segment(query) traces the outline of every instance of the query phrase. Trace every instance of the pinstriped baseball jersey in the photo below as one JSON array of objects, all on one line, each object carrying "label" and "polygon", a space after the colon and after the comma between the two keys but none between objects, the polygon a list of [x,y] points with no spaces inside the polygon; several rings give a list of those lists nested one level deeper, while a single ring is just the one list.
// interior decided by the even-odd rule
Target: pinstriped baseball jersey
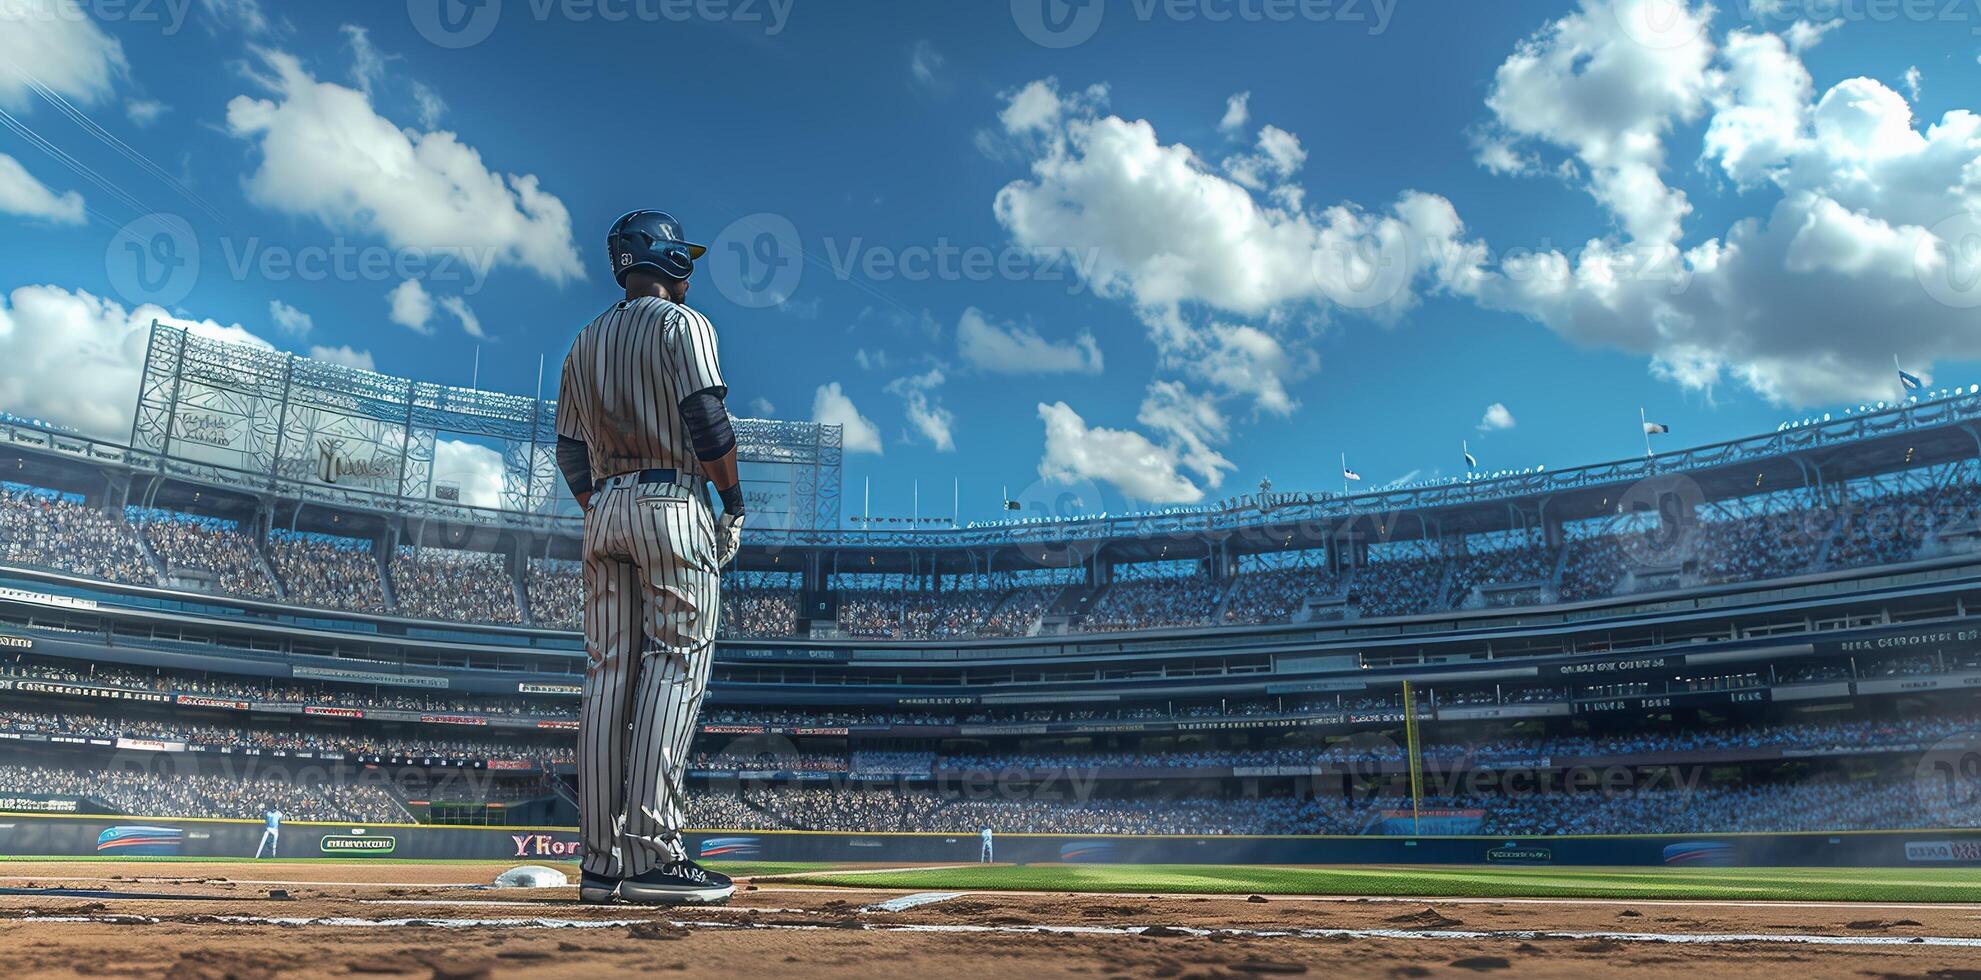
[{"label": "pinstriped baseball jersey", "polygon": [[557,434],[587,442],[595,482],[617,473],[653,468],[673,468],[697,474],[700,466],[693,456],[691,435],[677,406],[686,396],[711,387],[726,395],[720,372],[715,333],[709,321],[696,310],[653,296],[616,303],[580,332],[564,365],[559,396]]},{"label": "pinstriped baseball jersey", "polygon": [[582,694],[578,765],[585,870],[613,877],[631,877],[687,856],[681,843],[686,767],[712,663],[719,608],[719,581],[713,523],[705,497],[678,484],[637,482],[639,470],[668,469],[699,475],[700,467],[678,405],[682,397],[721,385],[713,327],[690,308],[653,297],[616,303],[581,332],[564,366],[558,413],[558,434],[587,442],[596,489],[586,519],[583,545],[584,625],[589,663]]}]

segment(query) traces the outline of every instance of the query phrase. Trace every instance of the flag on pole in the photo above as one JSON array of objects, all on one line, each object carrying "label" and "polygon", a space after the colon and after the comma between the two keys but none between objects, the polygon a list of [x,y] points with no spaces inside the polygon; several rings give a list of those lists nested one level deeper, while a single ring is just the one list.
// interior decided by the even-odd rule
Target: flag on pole
[{"label": "flag on pole", "polygon": [[1901,368],[1898,372],[1899,379],[1903,388],[1908,391],[1918,391],[1923,387],[1923,383],[1920,378],[1904,371]]},{"label": "flag on pole", "polygon": [[1469,444],[1462,442],[1462,453],[1465,465],[1468,470],[1476,469],[1479,466],[1475,456],[1469,452]]},{"label": "flag on pole", "polygon": [[1671,430],[1669,425],[1662,423],[1649,421],[1647,420],[1643,422],[1643,430],[1646,435],[1661,434],[1668,434]]},{"label": "flag on pole", "polygon": [[1343,477],[1348,480],[1355,481],[1360,481],[1363,479],[1360,474],[1344,466],[1343,471]]}]

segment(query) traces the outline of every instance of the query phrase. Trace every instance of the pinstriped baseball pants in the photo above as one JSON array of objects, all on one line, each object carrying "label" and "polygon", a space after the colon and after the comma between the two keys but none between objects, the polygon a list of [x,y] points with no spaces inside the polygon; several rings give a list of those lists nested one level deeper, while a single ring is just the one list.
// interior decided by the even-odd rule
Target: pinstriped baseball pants
[{"label": "pinstriped baseball pants", "polygon": [[596,495],[585,523],[583,570],[586,591],[584,623],[589,664],[583,688],[578,753],[579,794],[585,871],[628,878],[686,856],[681,842],[686,768],[710,672],[718,617],[719,576],[715,561],[713,520],[706,504],[675,485],[609,485]]}]

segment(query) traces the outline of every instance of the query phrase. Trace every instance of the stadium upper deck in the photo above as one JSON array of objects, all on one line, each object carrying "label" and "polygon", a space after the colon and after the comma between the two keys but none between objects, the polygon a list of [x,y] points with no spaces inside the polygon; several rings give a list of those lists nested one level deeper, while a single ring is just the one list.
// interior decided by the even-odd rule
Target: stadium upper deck
[{"label": "stadium upper deck", "polygon": [[[804,544],[792,533],[755,535],[729,593],[722,687],[770,702],[900,704],[974,698],[986,685],[1044,698],[1082,689],[1158,688],[1212,697],[1277,690],[1346,690],[1330,674],[1645,654],[1824,633],[1812,656],[1897,624],[1962,626],[1981,591],[1976,481],[1981,395],[1966,389],[1896,408],[1871,408],[1758,437],[1640,460],[1354,497],[1271,498],[1197,512],[938,532],[854,532]],[[36,630],[40,648],[94,659],[285,677],[297,666],[457,677],[456,689],[511,693],[522,676],[568,683],[583,662],[574,628],[573,538],[564,525],[422,500],[376,498],[364,506],[191,479],[159,457],[13,422],[0,449],[0,559],[16,595],[0,595],[6,623]]]}]

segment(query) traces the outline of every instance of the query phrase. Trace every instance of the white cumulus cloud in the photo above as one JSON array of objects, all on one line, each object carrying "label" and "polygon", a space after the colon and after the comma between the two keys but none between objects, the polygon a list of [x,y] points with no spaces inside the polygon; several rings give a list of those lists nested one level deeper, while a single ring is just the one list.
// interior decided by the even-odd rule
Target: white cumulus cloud
[{"label": "white cumulus cloud", "polygon": [[937,392],[947,379],[944,372],[937,366],[919,374],[900,377],[889,383],[884,390],[901,398],[911,430],[940,452],[952,452],[955,448],[953,436],[954,414],[940,404]]},{"label": "white cumulus cloud", "polygon": [[280,332],[289,336],[300,337],[308,335],[314,328],[313,318],[308,314],[281,300],[273,300],[270,304],[270,319]]},{"label": "white cumulus cloud", "polygon": [[1553,22],[1523,42],[1498,68],[1487,103],[1500,127],[1514,137],[1540,141],[1569,151],[1590,172],[1589,191],[1620,221],[1627,233],[1640,242],[1676,242],[1681,221],[1692,209],[1683,192],[1664,183],[1665,135],[1677,123],[1696,119],[1704,109],[1711,86],[1707,71],[1714,49],[1705,25],[1711,11],[1691,8],[1679,0],[1584,0],[1583,8]]},{"label": "white cumulus cloud", "polygon": [[187,320],[150,305],[128,310],[117,303],[85,292],[48,285],[21,286],[0,299],[0,362],[9,366],[0,376],[0,407],[19,415],[41,418],[105,440],[128,440],[151,323],[156,320],[186,328],[199,336],[266,349],[271,345],[238,325],[223,325],[210,320]]},{"label": "white cumulus cloud", "polygon": [[1495,402],[1487,407],[1477,427],[1482,432],[1510,429],[1516,425],[1515,417],[1503,403]]},{"label": "white cumulus cloud", "polygon": [[1132,497],[1155,504],[1194,503],[1203,499],[1204,493],[1181,469],[1180,453],[1175,446],[1159,445],[1140,432],[1087,425],[1083,417],[1064,401],[1038,404],[1037,412],[1045,427],[1044,452],[1037,469],[1043,480],[1064,483],[1092,480],[1107,482]]},{"label": "white cumulus cloud", "polygon": [[1219,130],[1229,135],[1235,136],[1243,132],[1249,121],[1249,101],[1251,92],[1245,91],[1230,96],[1227,101],[1225,111],[1218,125]]},{"label": "white cumulus cloud", "polygon": [[[1286,385],[1314,365],[1311,357],[1286,351],[1298,325],[1346,308],[1387,320],[1416,305],[1419,286],[1450,267],[1461,225],[1448,201],[1433,195],[1405,193],[1382,214],[1346,202],[1319,211],[1305,206],[1302,190],[1286,180],[1305,157],[1294,135],[1267,127],[1244,176],[1272,186],[1262,197],[1230,175],[1215,172],[1188,145],[1161,142],[1150,123],[1102,114],[1091,98],[1062,98],[1051,79],[1029,84],[1012,96],[1001,118],[1012,135],[1032,134],[1031,177],[1011,182],[996,195],[994,213],[1016,242],[1029,248],[1061,251],[1101,296],[1127,301],[1148,327],[1164,366],[1219,385],[1222,394],[1255,400],[1260,408],[1281,413],[1294,405]],[[1273,381],[1261,387],[1225,388],[1222,381],[1267,377]]]},{"label": "white cumulus cloud", "polygon": [[983,371],[1004,374],[1053,374],[1058,373],[1099,374],[1103,369],[1103,359],[1100,348],[1091,333],[1083,332],[1070,342],[1048,341],[1029,325],[994,323],[981,311],[973,307],[966,309],[959,320],[956,337],[959,355],[964,362]]},{"label": "white cumulus cloud", "polygon": [[404,281],[387,294],[391,321],[422,334],[432,334],[431,322],[434,312],[434,302],[419,280],[409,280]]},{"label": "white cumulus cloud", "polygon": [[845,394],[838,382],[831,382],[816,388],[811,421],[820,423],[841,425],[843,433],[842,446],[846,452],[879,454],[884,451],[878,427],[868,418],[861,414],[849,396]]},{"label": "white cumulus cloud", "polygon": [[[1589,166],[1589,191],[1613,212],[1624,236],[1591,238],[1574,257],[1555,250],[1519,256],[1453,280],[1487,306],[1524,312],[1577,343],[1610,346],[1649,357],[1655,375],[1696,390],[1735,381],[1776,402],[1799,404],[1884,397],[1891,391],[1891,357],[1926,370],[1937,359],[1981,358],[1981,332],[1974,329],[1981,256],[1969,248],[1981,210],[1981,114],[1959,109],[1922,125],[1902,94],[1869,77],[1848,77],[1820,91],[1790,38],[1736,29],[1716,41],[1703,27],[1704,7],[1675,7],[1671,16],[1703,28],[1680,49],[1647,52],[1621,30],[1637,0],[1588,4],[1534,36],[1502,68],[1490,103],[1507,129],[1571,151]],[[1679,192],[1666,188],[1657,170],[1674,127],[1708,113],[1699,162],[1718,169],[1738,190],[1769,191],[1765,211],[1735,220],[1719,234],[1685,245],[1681,226],[1690,211]]]},{"label": "white cumulus cloud", "polygon": [[566,206],[532,175],[500,174],[488,169],[479,152],[451,132],[404,129],[379,114],[363,91],[313,78],[294,56],[278,51],[259,51],[263,73],[253,76],[269,97],[237,96],[227,106],[227,127],[232,134],[257,145],[260,161],[246,179],[247,195],[258,205],[276,212],[313,218],[336,231],[359,231],[377,235],[393,247],[456,255],[480,271],[501,264],[528,269],[557,284],[583,278]]},{"label": "white cumulus cloud", "polygon": [[0,0],[0,67],[0,107],[12,111],[25,111],[32,97],[31,78],[71,101],[93,105],[111,95],[116,81],[126,73],[128,66],[120,43],[105,33],[78,0]]},{"label": "white cumulus cloud", "polygon": [[476,313],[461,296],[444,296],[438,302],[441,307],[455,317],[465,333],[478,339],[485,339],[487,335]]},{"label": "white cumulus cloud", "polygon": [[434,485],[451,484],[460,488],[460,503],[475,507],[496,508],[501,506],[504,481],[504,465],[501,453],[492,447],[456,439],[441,438],[435,440],[432,473]]},{"label": "white cumulus cloud", "polygon": [[80,194],[72,191],[59,193],[47,187],[33,176],[14,158],[0,153],[0,213],[10,214],[44,220],[58,224],[76,225],[86,222],[85,202]]},{"label": "white cumulus cloud", "polygon": [[349,345],[329,346],[318,346],[310,347],[308,356],[313,359],[371,371],[377,371],[372,354],[368,351],[354,349]]}]

